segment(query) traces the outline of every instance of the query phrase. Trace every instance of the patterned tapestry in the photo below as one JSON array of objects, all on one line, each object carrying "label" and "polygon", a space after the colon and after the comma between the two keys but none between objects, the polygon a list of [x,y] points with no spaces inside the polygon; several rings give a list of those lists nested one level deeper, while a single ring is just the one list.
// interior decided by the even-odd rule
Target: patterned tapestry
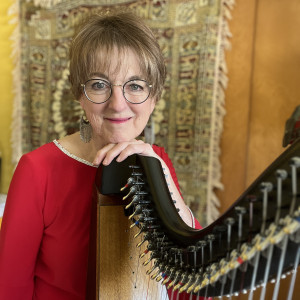
[{"label": "patterned tapestry", "polygon": [[82,113],[80,106],[71,93],[68,78],[68,50],[74,27],[87,13],[105,10],[111,7],[129,8],[146,20],[154,32],[164,53],[168,74],[163,94],[156,106],[152,119],[155,137],[155,144],[165,147],[174,164],[185,201],[189,205],[201,224],[205,225],[218,217],[218,201],[214,193],[215,188],[223,188],[220,182],[219,143],[224,112],[224,90],[227,80],[224,53],[230,34],[227,27],[226,18],[230,17],[230,11],[234,0],[131,0],[39,0],[33,1],[19,0],[17,9],[19,10],[19,31],[15,37],[16,47],[20,50],[18,64],[14,75],[16,86],[16,95],[13,130],[14,159],[16,163],[21,155],[55,139],[77,131],[79,126],[79,119]]}]

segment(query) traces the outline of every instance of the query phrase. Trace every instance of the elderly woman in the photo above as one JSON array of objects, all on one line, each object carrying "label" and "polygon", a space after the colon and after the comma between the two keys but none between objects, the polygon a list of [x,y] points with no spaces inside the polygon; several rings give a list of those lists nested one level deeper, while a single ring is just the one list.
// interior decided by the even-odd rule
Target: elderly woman
[{"label": "elderly woman", "polygon": [[161,94],[165,78],[165,67],[163,57],[156,40],[150,30],[138,17],[126,12],[91,16],[81,25],[72,41],[70,51],[70,81],[74,95],[78,99],[83,110],[79,132],[54,141],[24,155],[21,159],[14,174],[9,191],[1,229],[0,246],[0,299],[15,300],[39,299],[44,300],[85,300],[92,188],[97,168],[100,164],[109,165],[115,157],[119,163],[134,153],[158,158],[169,177],[169,187],[183,220],[190,226],[195,226],[195,221],[190,211],[184,203],[178,190],[178,184],[173,166],[163,148],[145,143],[137,139],[144,129],[151,114]]}]

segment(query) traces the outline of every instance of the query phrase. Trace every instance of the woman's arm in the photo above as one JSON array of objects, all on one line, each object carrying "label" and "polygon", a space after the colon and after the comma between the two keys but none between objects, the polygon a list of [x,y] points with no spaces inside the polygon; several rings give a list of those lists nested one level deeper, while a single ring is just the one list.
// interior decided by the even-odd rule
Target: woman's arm
[{"label": "woman's arm", "polygon": [[33,279],[35,264],[43,232],[42,202],[37,200],[41,195],[40,174],[37,174],[34,166],[28,158],[23,156],[20,161],[14,174],[9,190],[4,213],[2,225],[0,232],[0,299],[31,300],[33,295],[34,281]]}]

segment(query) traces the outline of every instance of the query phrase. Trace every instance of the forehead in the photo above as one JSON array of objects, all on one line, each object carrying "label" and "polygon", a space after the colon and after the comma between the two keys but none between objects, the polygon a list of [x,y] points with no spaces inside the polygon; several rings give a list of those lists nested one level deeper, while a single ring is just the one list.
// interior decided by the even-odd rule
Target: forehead
[{"label": "forehead", "polygon": [[91,71],[90,76],[96,74],[102,74],[110,80],[125,80],[129,78],[135,76],[144,79],[145,75],[141,62],[138,55],[132,50],[128,48],[124,49],[118,49],[115,47],[111,50],[107,49],[101,49],[97,51],[94,59],[94,63]]}]

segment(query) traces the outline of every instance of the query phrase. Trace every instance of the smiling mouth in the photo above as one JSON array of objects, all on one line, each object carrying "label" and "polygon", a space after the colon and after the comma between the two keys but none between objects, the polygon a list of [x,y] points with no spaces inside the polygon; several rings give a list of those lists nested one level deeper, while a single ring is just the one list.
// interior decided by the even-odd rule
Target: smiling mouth
[{"label": "smiling mouth", "polygon": [[131,119],[131,117],[126,117],[128,118],[105,118],[105,120],[109,121],[109,122],[118,124],[120,123],[124,123]]}]

